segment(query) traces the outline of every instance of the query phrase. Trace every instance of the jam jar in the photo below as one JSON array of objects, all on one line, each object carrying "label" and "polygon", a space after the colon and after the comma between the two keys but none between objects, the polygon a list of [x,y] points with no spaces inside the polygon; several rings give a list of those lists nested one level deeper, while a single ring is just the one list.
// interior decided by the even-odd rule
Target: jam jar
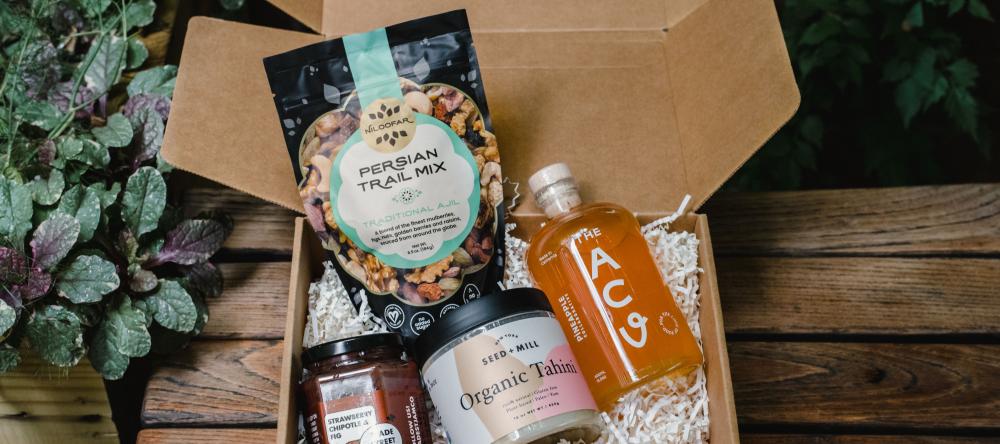
[{"label": "jam jar", "polygon": [[373,444],[431,444],[425,397],[416,364],[406,356],[400,335],[394,333],[364,335],[325,343],[307,349],[302,353],[303,377],[299,386],[307,441],[314,444],[343,444],[350,443]]}]

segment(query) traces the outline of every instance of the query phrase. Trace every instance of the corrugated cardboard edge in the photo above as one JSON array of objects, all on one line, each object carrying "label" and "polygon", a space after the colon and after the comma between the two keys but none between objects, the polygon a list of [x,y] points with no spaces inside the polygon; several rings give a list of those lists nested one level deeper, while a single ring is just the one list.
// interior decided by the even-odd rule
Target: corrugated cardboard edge
[{"label": "corrugated cardboard edge", "polygon": [[707,385],[709,393],[709,402],[710,438],[712,443],[739,443],[738,422],[735,409],[734,392],[732,383],[720,296],[718,288],[714,258],[707,216],[696,213],[695,234],[699,241],[699,261],[702,271],[699,275],[700,293],[700,318],[703,342],[703,351],[707,361]]},{"label": "corrugated cardboard edge", "polygon": [[[699,274],[700,290],[700,321],[709,397],[709,410],[711,442],[724,444],[739,443],[737,420],[722,313],[707,216],[690,213],[678,219],[673,225],[675,229],[693,232],[699,240],[699,264],[703,271]],[[297,416],[296,387],[301,369],[300,354],[308,300],[308,289],[311,282],[321,276],[324,256],[316,239],[303,218],[296,218],[287,313],[280,385],[277,444],[295,444],[297,436]],[[657,214],[640,218],[641,223],[645,224],[666,214]]]},{"label": "corrugated cardboard edge", "polygon": [[316,238],[311,229],[306,228],[305,218],[297,217],[295,221],[295,225],[285,330],[282,357],[282,365],[280,385],[277,439],[277,443],[295,443],[297,436],[297,403],[294,395],[301,370],[300,354],[308,300],[308,289],[316,273],[315,269],[317,262],[321,262],[322,255],[317,252]]}]

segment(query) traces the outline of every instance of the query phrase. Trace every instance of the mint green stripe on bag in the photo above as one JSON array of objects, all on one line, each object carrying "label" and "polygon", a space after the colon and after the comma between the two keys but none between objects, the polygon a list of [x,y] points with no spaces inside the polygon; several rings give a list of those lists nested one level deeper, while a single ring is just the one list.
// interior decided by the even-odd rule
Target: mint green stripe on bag
[{"label": "mint green stripe on bag", "polygon": [[344,36],[343,40],[346,53],[362,109],[364,109],[372,102],[379,99],[392,97],[403,100],[395,66],[390,49],[385,29],[381,28],[369,32]]}]

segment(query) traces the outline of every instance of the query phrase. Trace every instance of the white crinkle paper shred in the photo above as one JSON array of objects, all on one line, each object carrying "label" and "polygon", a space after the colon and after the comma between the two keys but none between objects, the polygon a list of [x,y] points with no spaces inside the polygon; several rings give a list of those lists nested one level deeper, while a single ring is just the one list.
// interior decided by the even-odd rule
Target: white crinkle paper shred
[{"label": "white crinkle paper shred", "polygon": [[[613,410],[602,414],[607,427],[598,444],[662,443],[708,443],[709,437],[708,397],[704,367],[685,376],[661,378],[624,396]],[[359,316],[330,262],[325,263],[326,270],[321,280],[312,284],[309,291],[309,311],[303,341],[305,347],[333,340],[362,334],[387,331],[384,323],[373,315],[364,297],[360,297],[361,307]],[[664,278],[700,346],[701,336],[699,321],[698,240],[692,232],[668,232],[667,225],[676,217],[669,217],[648,225],[642,229]],[[523,258],[528,244],[510,234],[514,224],[508,224],[506,240],[506,272],[503,288],[532,286]],[[436,409],[429,408],[435,444],[448,443]]]}]

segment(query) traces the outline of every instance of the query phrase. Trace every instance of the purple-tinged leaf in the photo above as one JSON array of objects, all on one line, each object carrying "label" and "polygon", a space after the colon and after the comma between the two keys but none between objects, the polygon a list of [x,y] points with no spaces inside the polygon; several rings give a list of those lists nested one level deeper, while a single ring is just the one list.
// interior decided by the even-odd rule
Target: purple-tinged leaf
[{"label": "purple-tinged leaf", "polygon": [[26,282],[16,287],[22,299],[29,302],[39,298],[47,294],[52,286],[52,276],[40,267],[33,267],[30,271]]},{"label": "purple-tinged leaf", "polygon": [[169,114],[171,106],[171,100],[163,95],[142,93],[131,97],[123,104],[122,112],[125,116],[132,119],[146,110],[151,110],[156,112],[162,120],[166,120]]},{"label": "purple-tinged leaf", "polygon": [[134,133],[138,136],[134,145],[134,161],[136,165],[147,160],[155,158],[163,144],[164,124],[159,115],[154,110],[146,109],[136,113],[130,118]]},{"label": "purple-tinged leaf", "polygon": [[79,237],[81,227],[79,222],[73,217],[59,212],[53,214],[36,228],[30,243],[34,258],[34,265],[43,269],[50,269],[59,263],[68,253]]},{"label": "purple-tinged leaf", "polygon": [[[70,108],[70,102],[73,95],[74,81],[68,81],[56,84],[49,93],[49,102],[56,106],[61,114],[65,114]],[[75,100],[73,100],[73,106],[77,106],[95,98],[95,94],[93,90],[84,85],[80,85],[77,90]],[[92,113],[92,107],[85,107],[76,111],[74,118],[88,118]]]},{"label": "purple-tinged leaf", "polygon": [[6,247],[0,247],[0,283],[15,284],[22,283],[27,278],[28,270],[28,259],[20,252],[14,249]]},{"label": "purple-tinged leaf", "polygon": [[61,71],[61,67],[57,59],[59,52],[52,43],[45,39],[40,39],[30,43],[25,50],[20,64],[22,68],[19,81],[23,82],[27,95],[33,99],[40,100],[52,87],[59,79]]},{"label": "purple-tinged leaf", "polygon": [[199,294],[204,297],[216,297],[221,294],[223,287],[223,276],[219,269],[209,262],[201,262],[188,267],[182,267],[181,270],[184,276],[183,284],[189,292]]},{"label": "purple-tinged leaf", "polygon": [[222,245],[226,237],[226,228],[220,223],[213,220],[197,219],[183,221],[166,235],[165,243],[157,255],[152,258],[152,265],[156,265],[171,262],[183,265],[189,265],[205,261],[215,253]]}]

